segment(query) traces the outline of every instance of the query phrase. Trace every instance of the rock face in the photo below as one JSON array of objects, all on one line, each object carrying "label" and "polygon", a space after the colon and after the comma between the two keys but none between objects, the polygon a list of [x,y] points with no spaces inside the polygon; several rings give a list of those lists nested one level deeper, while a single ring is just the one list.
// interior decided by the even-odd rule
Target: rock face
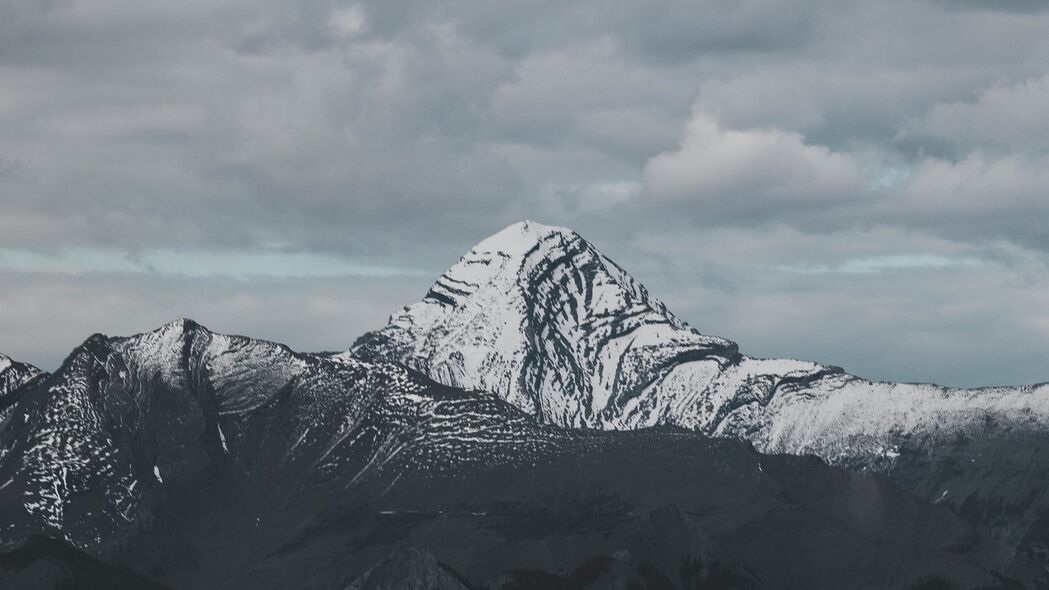
[{"label": "rock face", "polygon": [[398,361],[449,385],[491,392],[546,421],[567,426],[632,427],[658,424],[661,416],[674,415],[677,405],[702,403],[700,399],[681,400],[668,388],[658,388],[678,366],[699,367],[707,380],[740,357],[735,344],[724,339],[701,335],[677,318],[626,273],[572,231],[526,222],[512,226],[478,244],[436,282],[422,301],[395,314],[384,329],[361,337],[347,356]]},{"label": "rock face", "polygon": [[6,355],[0,354],[0,407],[12,404],[8,396],[25,384],[44,377],[46,373],[31,365],[15,361]]},{"label": "rock face", "polygon": [[34,366],[14,361],[5,355],[0,354],[0,429],[2,429],[22,394],[31,384],[45,378],[47,374]]},{"label": "rock face", "polygon": [[0,399],[15,389],[32,380],[45,375],[45,373],[34,366],[18,362],[3,354],[0,354]]},{"label": "rock face", "polygon": [[202,478],[211,470],[231,462],[237,465],[235,483],[263,499],[272,487],[271,477],[360,479],[377,470],[403,449],[413,427],[425,427],[425,436],[413,448],[413,470],[453,469],[455,462],[510,457],[523,461],[549,443],[543,426],[519,433],[514,425],[532,422],[524,415],[492,399],[435,387],[397,366],[301,355],[273,343],[215,334],[185,319],[150,333],[129,338],[91,337],[69,357],[60,370],[24,393],[0,432],[0,475],[9,479],[0,491],[0,498],[21,506],[3,526],[10,539],[35,534],[57,536],[79,547],[101,547],[152,518],[152,506],[177,482]]},{"label": "rock face", "polygon": [[162,586],[127,568],[115,567],[104,563],[53,539],[33,538],[11,552],[0,552],[0,586],[6,590],[64,590],[77,589],[120,590],[166,590]]},{"label": "rock face", "polygon": [[[623,432],[574,431],[543,423],[494,396],[445,387],[401,365],[295,352],[279,344],[213,333],[186,319],[149,333],[125,338],[92,336],[53,374],[23,387],[0,429],[0,573],[6,575],[4,555],[22,555],[40,535],[57,538],[109,566],[123,567],[173,588],[404,587],[594,588],[797,587],[909,588],[921,582],[967,588],[1037,581],[1027,562],[979,533],[947,509],[916,498],[886,481],[832,468],[813,458],[759,455],[747,445],[670,427]],[[90,586],[92,576],[126,571],[60,565],[71,556],[51,547],[44,556],[60,555],[59,574],[73,576],[72,586]],[[12,571],[18,580],[35,579],[30,571],[17,560]],[[58,572],[48,564],[40,575]]]},{"label": "rock face", "polygon": [[927,385],[878,383],[852,376],[837,368],[804,361],[753,358],[740,354],[734,342],[700,333],[673,315],[628,274],[571,230],[523,221],[481,242],[441,276],[422,300],[393,315],[386,327],[362,337],[341,357],[401,363],[446,384],[492,393],[550,424],[601,429],[630,429],[670,424],[715,436],[748,440],[764,453],[816,454],[831,464],[887,476],[928,500],[948,506],[1010,545],[1031,553],[1049,552],[1049,523],[1043,516],[1049,508],[1049,385],[964,390]]},{"label": "rock face", "polygon": [[396,551],[380,561],[349,586],[345,590],[468,590],[455,573],[438,562],[431,553],[412,547],[406,547]]}]

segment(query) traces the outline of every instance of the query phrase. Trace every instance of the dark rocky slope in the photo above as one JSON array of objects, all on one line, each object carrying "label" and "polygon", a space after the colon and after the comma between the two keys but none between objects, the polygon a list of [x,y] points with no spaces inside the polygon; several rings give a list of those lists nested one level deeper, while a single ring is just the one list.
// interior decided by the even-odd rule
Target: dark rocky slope
[{"label": "dark rocky slope", "polygon": [[19,395],[18,391],[25,386],[45,377],[46,373],[31,365],[15,361],[6,355],[0,354],[0,423],[2,423],[10,410],[17,401]]},{"label": "dark rocky slope", "polygon": [[818,456],[836,466],[887,477],[925,499],[948,507],[1000,541],[1030,556],[1049,557],[1049,385],[964,390],[927,385],[876,383],[847,374],[838,368],[798,360],[749,358],[731,341],[700,333],[675,316],[632,277],[572,230],[526,222],[513,225],[477,245],[438,279],[422,300],[394,314],[386,327],[362,337],[344,357],[402,363],[448,385],[489,392],[552,425],[621,430],[671,424],[715,436],[749,441],[761,452]]},{"label": "dark rocky slope", "polygon": [[401,584],[505,588],[606,588],[633,584],[650,588],[909,588],[928,580],[958,588],[1034,586],[1028,566],[945,509],[918,499],[885,481],[836,469],[814,458],[760,455],[746,444],[666,427],[628,432],[572,431],[544,424],[497,398],[443,386],[397,365],[297,353],[277,344],[212,333],[190,321],[180,321],[131,338],[92,337],[70,355],[58,371],[24,389],[0,428],[0,546],[11,552],[39,534],[61,539],[108,565],[124,567],[174,588],[367,588]]},{"label": "dark rocky slope", "polygon": [[16,549],[0,553],[0,588],[7,590],[165,590],[165,587],[127,568],[106,564],[63,543],[44,537],[30,538]]}]

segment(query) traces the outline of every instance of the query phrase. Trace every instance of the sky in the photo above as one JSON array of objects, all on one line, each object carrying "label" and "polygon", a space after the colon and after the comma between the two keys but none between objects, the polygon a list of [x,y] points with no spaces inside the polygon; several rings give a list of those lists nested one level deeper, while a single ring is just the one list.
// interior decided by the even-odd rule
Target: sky
[{"label": "sky", "polygon": [[976,386],[1049,380],[1049,1],[889,0],[542,1],[404,0],[359,3],[283,0],[0,0],[0,352],[51,370],[90,333],[127,334],[147,331],[177,317],[191,317],[212,329],[281,341],[299,350],[340,350],[425,293],[434,279],[479,240],[520,219],[572,227],[625,268],[695,329],[733,339],[748,354],[818,360],[872,379]]}]

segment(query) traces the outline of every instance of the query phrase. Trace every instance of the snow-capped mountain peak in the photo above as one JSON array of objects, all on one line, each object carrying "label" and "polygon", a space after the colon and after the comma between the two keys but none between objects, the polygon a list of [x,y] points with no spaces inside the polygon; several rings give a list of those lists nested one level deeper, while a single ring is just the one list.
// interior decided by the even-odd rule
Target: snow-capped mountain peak
[{"label": "snow-capped mountain peak", "polygon": [[3,400],[8,394],[13,392],[29,382],[34,381],[46,375],[46,373],[34,366],[16,361],[8,356],[0,353],[0,422],[3,417]]},{"label": "snow-capped mountain peak", "polygon": [[[875,383],[847,374],[840,368],[789,359],[756,359],[740,354],[734,342],[701,334],[676,317],[638,282],[573,231],[522,221],[479,243],[438,279],[423,300],[393,315],[387,327],[361,337],[345,356],[402,363],[451,386],[491,392],[541,419],[558,425],[608,429],[630,429],[658,425],[679,426],[717,436],[746,439],[762,452],[816,455],[833,464],[885,474],[921,496],[951,505],[996,506],[1009,510],[1031,510],[1027,494],[1039,485],[1004,487],[993,483],[1015,475],[1025,461],[1037,461],[1042,445],[1028,445],[1049,433],[1049,386],[955,390],[929,385]],[[1026,533],[1021,528],[1004,533],[1014,541]],[[1031,451],[1019,454],[1002,451],[1016,445]]]},{"label": "snow-capped mountain peak", "polygon": [[[974,537],[967,525],[942,507],[923,502],[882,481],[840,472],[820,463],[793,457],[762,457],[737,441],[714,441],[695,433],[658,429],[640,433],[603,433],[567,430],[544,424],[492,396],[445,387],[400,365],[295,352],[277,343],[214,333],[184,319],[129,338],[92,335],[48,378],[17,393],[0,427],[0,587],[40,587],[41,568],[22,565],[33,560],[85,563],[84,554],[26,553],[25,541],[47,534],[100,560],[150,573],[174,588],[345,587],[367,589],[391,586],[466,588],[466,569],[472,587],[504,587],[505,572],[544,572],[541,581],[597,564],[602,574],[588,588],[655,572],[679,573],[688,588],[733,571],[737,580],[790,579],[802,586],[840,586],[859,572],[874,587],[911,587],[907,582],[946,572],[988,585],[995,562],[958,546]],[[824,566],[829,551],[851,566],[828,578]],[[441,556],[396,551],[407,543],[421,543]],[[783,560],[780,547],[790,544],[798,557]],[[785,526],[780,515],[789,513],[796,524]],[[367,567],[392,550],[392,558]]]},{"label": "snow-capped mountain peak", "polygon": [[510,256],[522,256],[535,247],[545,239],[556,235],[565,240],[581,239],[573,230],[567,228],[547,225],[528,220],[524,220],[510,225],[477,244],[472,250],[479,252],[500,253]]},{"label": "snow-capped mountain peak", "polygon": [[644,422],[649,412],[634,405],[639,393],[679,361],[682,354],[720,366],[736,356],[735,343],[701,334],[680,321],[623,270],[573,231],[527,221],[513,224],[475,246],[435,282],[422,300],[393,315],[387,328],[360,338],[348,355],[369,360],[395,360],[421,370],[445,384],[491,392],[555,423],[574,426],[594,426],[623,414]]}]

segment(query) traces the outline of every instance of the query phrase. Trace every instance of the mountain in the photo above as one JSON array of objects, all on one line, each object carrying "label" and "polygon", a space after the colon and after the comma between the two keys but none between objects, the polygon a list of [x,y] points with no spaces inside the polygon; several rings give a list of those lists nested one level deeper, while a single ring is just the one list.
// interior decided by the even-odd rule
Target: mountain
[{"label": "mountain", "polygon": [[69,546],[51,539],[42,537],[30,539],[15,550],[0,553],[0,587],[9,590],[164,590],[166,588],[127,568],[109,565]]},{"label": "mountain", "polygon": [[0,425],[3,424],[19,398],[20,394],[19,390],[24,386],[46,377],[46,373],[33,366],[15,361],[6,355],[0,354]]},{"label": "mountain", "polygon": [[6,397],[15,390],[27,383],[40,378],[47,374],[36,367],[27,364],[18,362],[3,354],[0,354],[0,404],[3,404]]},{"label": "mountain", "polygon": [[441,563],[429,552],[412,547],[405,547],[384,558],[354,581],[346,590],[385,590],[393,588],[408,590],[468,590],[461,577],[449,568]]},{"label": "mountain", "polygon": [[996,538],[1031,555],[1049,555],[1049,385],[964,390],[919,384],[877,383],[848,374],[839,368],[795,360],[753,358],[740,353],[734,342],[700,333],[678,318],[627,273],[572,230],[525,222],[514,224],[478,244],[439,278],[422,300],[394,314],[386,327],[361,337],[341,358],[401,363],[448,385],[492,393],[547,423],[564,426],[619,430],[671,425],[719,437],[747,440],[762,452],[818,456],[833,465],[886,476],[925,499],[947,506]]},{"label": "mountain", "polygon": [[114,584],[140,579],[173,588],[683,588],[1033,588],[1038,578],[1027,560],[977,531],[946,508],[921,500],[884,480],[833,468],[814,458],[758,455],[748,444],[667,426],[624,432],[568,429],[539,421],[495,396],[444,386],[402,365],[296,352],[280,344],[213,333],[190,320],[181,320],[132,337],[90,336],[54,373],[22,386],[0,432],[0,580],[42,580],[40,587],[106,587],[100,575]]}]

